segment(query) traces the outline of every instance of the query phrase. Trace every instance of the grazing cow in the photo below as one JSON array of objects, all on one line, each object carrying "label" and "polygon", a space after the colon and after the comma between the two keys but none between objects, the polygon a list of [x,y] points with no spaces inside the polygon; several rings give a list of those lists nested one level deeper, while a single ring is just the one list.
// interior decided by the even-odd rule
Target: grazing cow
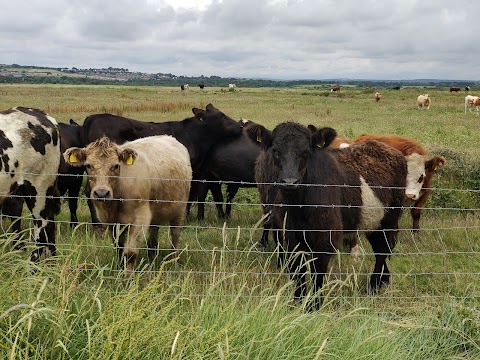
[{"label": "grazing cow", "polygon": [[391,90],[400,90],[401,88],[401,86],[396,86],[391,88],[393,89]]},{"label": "grazing cow", "polygon": [[330,89],[331,92],[335,92],[340,91],[340,86],[338,85],[335,86]]},{"label": "grazing cow", "polygon": [[450,92],[457,92],[461,90],[461,88],[459,87],[450,87]]},{"label": "grazing cow", "polygon": [[189,89],[189,84],[183,84],[185,85],[181,85],[181,89],[182,93],[184,91],[188,91]]},{"label": "grazing cow", "polygon": [[476,96],[468,95],[465,97],[465,105],[464,103],[465,109],[465,115],[467,111],[467,107],[470,106],[469,110],[471,113],[472,107],[473,109],[474,107],[478,114],[479,109],[480,105],[480,97]]},{"label": "grazing cow", "polygon": [[229,84],[228,88],[229,86],[229,90],[232,90],[236,88],[236,85],[234,84]]},{"label": "grazing cow", "polygon": [[[210,151],[220,142],[225,143],[242,135],[242,126],[219,110],[215,108],[212,104],[208,104],[205,110],[196,108],[192,109],[194,116],[180,121],[172,121],[160,123],[140,121],[110,114],[100,114],[92,115],[86,118],[82,127],[82,144],[88,144],[104,136],[108,137],[114,142],[118,144],[153,135],[172,135],[188,149],[193,173],[193,179],[187,213],[188,214],[192,201],[196,200],[199,180],[203,178],[202,167]],[[96,223],[95,211],[89,200],[90,209],[93,223]],[[89,192],[87,185],[87,193]]]},{"label": "grazing cow", "polygon": [[0,151],[1,155],[0,168],[0,203],[4,202],[8,195],[23,197],[32,215],[34,222],[34,240],[37,247],[30,256],[31,261],[38,261],[45,246],[49,249],[52,255],[56,255],[54,216],[60,212],[60,203],[57,186],[57,175],[60,159],[60,146],[58,125],[55,119],[40,110],[23,107],[16,107],[0,113]]},{"label": "grazing cow", "polygon": [[351,141],[357,143],[373,140],[382,142],[400,151],[405,157],[407,163],[408,173],[405,191],[405,195],[409,202],[414,203],[411,209],[412,225],[412,230],[417,231],[420,229],[420,221],[421,211],[431,193],[431,189],[432,177],[440,167],[444,166],[446,162],[445,158],[441,156],[431,157],[426,149],[419,143],[407,137],[392,135],[364,134]]},{"label": "grazing cow", "polygon": [[[111,226],[114,243],[118,240],[118,252],[121,268],[126,270],[126,275],[131,275],[134,270],[135,261],[144,240],[141,235],[145,230],[150,229],[149,237],[147,241],[149,257],[151,261],[155,256],[157,248],[158,226],[165,223],[169,223],[172,249],[176,251],[181,230],[184,220],[192,176],[189,153],[185,146],[171,136],[164,135],[143,138],[118,146],[105,136],[83,148],[74,147],[66,150],[64,154],[65,161],[74,166],[86,166],[91,192],[90,194],[100,221]],[[116,226],[130,225],[128,231],[124,230],[118,238],[115,227]]]},{"label": "grazing cow", "polygon": [[417,97],[417,101],[418,109],[421,110],[425,107],[428,111],[429,110],[430,104],[431,102],[428,94],[423,94],[425,95],[420,95]]},{"label": "grazing cow", "polygon": [[[198,218],[203,218],[204,214],[204,204],[208,189],[211,189],[217,208],[219,218],[229,218],[231,214],[231,207],[233,199],[240,188],[246,188],[255,187],[255,162],[261,150],[260,145],[249,137],[247,132],[249,127],[257,124],[247,120],[239,120],[243,127],[243,136],[224,142],[219,142],[210,153],[203,166],[204,177],[212,183],[200,183],[198,193]],[[225,212],[223,212],[223,198],[220,181],[227,183],[227,195]]]},{"label": "grazing cow", "polygon": [[376,102],[379,102],[382,96],[381,93],[377,92],[374,94],[374,98]]},{"label": "grazing cow", "polygon": [[465,91],[470,91],[471,87],[470,89],[470,86],[465,86]]},{"label": "grazing cow", "polygon": [[198,85],[201,90],[203,90],[205,86],[204,84],[200,84]]},{"label": "grazing cow", "polygon": [[282,229],[284,224],[286,245],[290,256],[287,263],[290,274],[298,282],[294,297],[299,298],[306,294],[306,264],[301,262],[300,252],[311,253],[314,259],[311,263],[314,291],[322,289],[324,275],[328,272],[328,264],[345,234],[353,235],[359,230],[366,230],[366,235],[374,251],[376,260],[373,272],[370,278],[369,288],[374,292],[389,281],[390,274],[386,262],[395,245],[399,219],[401,215],[407,169],[405,158],[399,151],[379,142],[373,141],[353,145],[344,149],[331,149],[327,147],[337,134],[330,128],[323,128],[313,134],[305,127],[293,122],[279,124],[271,133],[266,130],[260,133],[265,152],[260,155],[257,161],[256,171],[259,176],[275,194],[273,212],[276,229]]}]

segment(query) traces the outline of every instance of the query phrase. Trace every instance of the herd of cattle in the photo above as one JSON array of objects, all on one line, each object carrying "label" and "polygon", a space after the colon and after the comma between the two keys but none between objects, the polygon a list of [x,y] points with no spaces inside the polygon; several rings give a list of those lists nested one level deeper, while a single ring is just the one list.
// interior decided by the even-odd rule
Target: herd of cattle
[{"label": "herd of cattle", "polygon": [[[71,120],[69,124],[59,124],[50,116],[39,110],[21,107],[13,108],[0,113],[0,166],[3,213],[20,218],[24,201],[33,216],[35,249],[31,255],[31,261],[37,261],[45,246],[55,255],[55,216],[60,212],[60,196],[67,194],[72,226],[79,221],[76,214],[83,173],[87,174],[86,193],[94,226],[106,225],[110,228],[118,254],[121,268],[129,275],[133,271],[146,228],[150,231],[147,242],[149,259],[156,256],[158,225],[169,224],[172,249],[176,250],[182,226],[193,202],[198,201],[198,219],[204,216],[203,205],[207,192],[211,190],[220,218],[230,217],[232,199],[240,187],[258,187],[265,217],[261,244],[267,247],[269,230],[287,255],[301,251],[316,254],[311,264],[315,290],[320,290],[331,257],[344,239],[349,239],[353,256],[358,256],[360,250],[356,241],[359,232],[365,232],[377,259],[368,286],[373,293],[390,280],[386,260],[395,246],[399,220],[406,202],[411,203],[412,229],[418,231],[421,210],[429,195],[433,173],[447,162],[443,157],[429,155],[426,149],[412,139],[398,136],[364,135],[352,140],[341,137],[331,128],[306,127],[292,121],[279,124],[272,131],[252,121],[235,121],[209,103],[205,109],[192,108],[193,116],[184,120],[158,123],[140,121],[110,114],[97,114],[86,117],[82,126]],[[287,262],[289,271],[298,284],[294,295],[301,298],[306,292],[306,266],[298,256],[291,256]],[[221,182],[227,183],[227,206],[224,212]],[[119,224],[129,225],[129,231],[121,231]]]}]

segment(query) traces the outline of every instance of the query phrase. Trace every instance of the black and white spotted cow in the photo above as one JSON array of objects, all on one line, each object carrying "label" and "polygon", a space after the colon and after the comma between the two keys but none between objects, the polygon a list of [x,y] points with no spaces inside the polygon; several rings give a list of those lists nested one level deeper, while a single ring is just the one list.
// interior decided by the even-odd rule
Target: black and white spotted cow
[{"label": "black and white spotted cow", "polygon": [[57,176],[60,159],[60,147],[59,128],[55,119],[40,110],[23,107],[16,107],[0,112],[0,205],[9,197],[23,197],[32,215],[34,223],[34,240],[36,248],[31,255],[32,262],[38,260],[46,245],[53,256],[56,252],[54,216],[60,212],[60,203],[57,186]]}]

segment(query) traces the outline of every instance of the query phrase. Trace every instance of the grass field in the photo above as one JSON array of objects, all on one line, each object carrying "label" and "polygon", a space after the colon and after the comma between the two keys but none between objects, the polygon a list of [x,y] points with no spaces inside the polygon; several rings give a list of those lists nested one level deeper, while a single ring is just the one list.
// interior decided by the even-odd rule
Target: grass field
[{"label": "grass field", "polygon": [[[354,263],[344,249],[332,260],[322,308],[315,313],[304,311],[310,296],[301,304],[292,302],[293,287],[285,272],[277,268],[274,244],[263,252],[256,247],[262,231],[258,226],[262,213],[256,189],[242,189],[236,197],[231,219],[224,223],[216,218],[214,206],[208,206],[205,221],[188,220],[180,240],[181,252],[178,262],[168,258],[166,228],[160,231],[161,256],[166,258],[149,265],[143,252],[134,277],[126,281],[117,270],[115,252],[109,238],[100,238],[91,231],[85,198],[81,199],[79,213],[82,224],[72,230],[68,226],[69,213],[64,202],[57,227],[58,257],[46,259],[37,266],[27,262],[28,252],[14,252],[7,240],[0,242],[0,358],[11,359],[413,359],[480,359],[480,196],[480,116],[463,110],[464,93],[451,93],[446,89],[433,88],[375,89],[383,94],[381,101],[375,104],[372,89],[343,88],[338,95],[314,86],[291,89],[250,89],[194,88],[183,94],[178,88],[152,87],[0,85],[0,110],[19,105],[43,109],[62,123],[72,119],[80,123],[89,114],[107,112],[146,121],[181,120],[192,115],[191,108],[212,104],[234,119],[251,119],[270,128],[283,121],[292,119],[303,124],[334,127],[339,134],[352,138],[366,132],[405,135],[421,142],[435,155],[443,155],[448,163],[434,179],[434,192],[422,214],[422,231],[414,236],[410,231],[411,219],[407,208],[402,218],[398,244],[388,266],[392,272],[391,284],[374,297],[366,294],[367,278],[373,267],[373,256],[366,240],[361,241],[366,254],[359,263]],[[429,111],[418,111],[415,98],[424,92],[430,95],[432,103]],[[27,237],[29,232],[27,220],[24,225]],[[11,238],[7,228],[4,240]]]}]

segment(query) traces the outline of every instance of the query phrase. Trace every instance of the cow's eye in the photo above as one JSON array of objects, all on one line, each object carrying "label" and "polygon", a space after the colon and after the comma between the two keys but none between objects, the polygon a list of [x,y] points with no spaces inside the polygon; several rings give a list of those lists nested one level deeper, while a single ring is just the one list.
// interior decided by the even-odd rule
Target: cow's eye
[{"label": "cow's eye", "polygon": [[119,170],[120,166],[119,164],[116,164],[112,166],[111,170],[115,172]]},{"label": "cow's eye", "polygon": [[418,183],[422,183],[424,180],[424,175],[423,174],[419,177],[418,182]]},{"label": "cow's eye", "polygon": [[86,165],[85,163],[85,169],[86,167],[87,171],[92,169],[92,166],[91,165],[87,163]]}]

